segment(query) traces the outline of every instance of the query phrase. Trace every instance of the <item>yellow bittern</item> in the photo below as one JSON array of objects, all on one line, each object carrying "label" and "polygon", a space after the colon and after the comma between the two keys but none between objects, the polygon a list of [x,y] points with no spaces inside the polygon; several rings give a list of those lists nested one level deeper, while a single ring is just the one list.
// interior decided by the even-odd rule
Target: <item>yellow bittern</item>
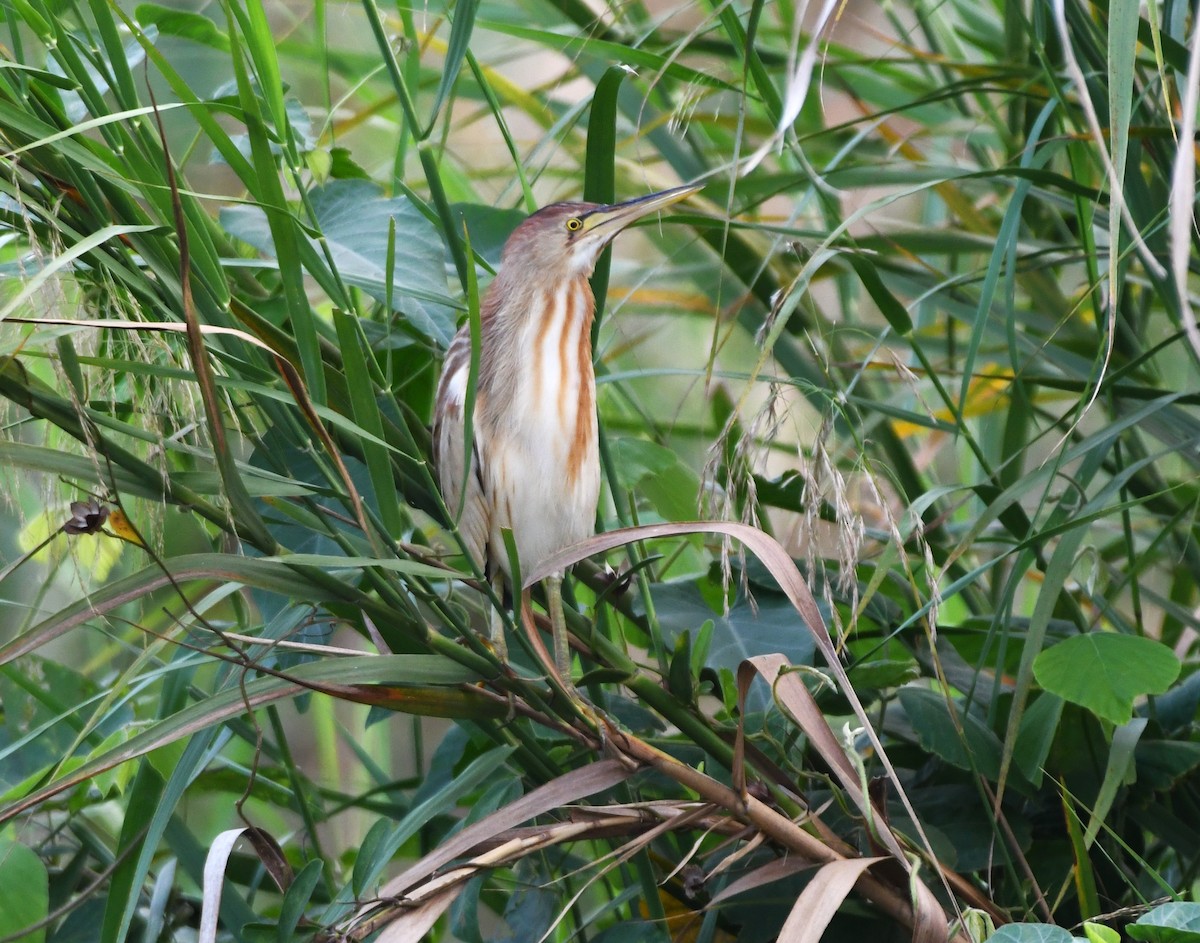
[{"label": "yellow bittern", "polygon": [[[595,303],[589,280],[601,251],[628,225],[701,189],[687,185],[613,205],[572,202],[554,204],[537,211],[518,226],[504,246],[500,269],[483,298],[469,472],[464,417],[471,358],[470,326],[460,328],[449,347],[437,391],[433,429],[433,453],[443,497],[452,514],[462,511],[457,523],[465,548],[495,584],[512,577],[502,531],[510,529],[522,570],[538,565],[557,551],[593,534],[600,484],[600,471],[591,332]],[[562,572],[547,578],[547,609],[552,625],[555,662],[560,681],[570,686],[570,657],[561,593]],[[503,658],[503,629],[492,619],[492,642]]]}]

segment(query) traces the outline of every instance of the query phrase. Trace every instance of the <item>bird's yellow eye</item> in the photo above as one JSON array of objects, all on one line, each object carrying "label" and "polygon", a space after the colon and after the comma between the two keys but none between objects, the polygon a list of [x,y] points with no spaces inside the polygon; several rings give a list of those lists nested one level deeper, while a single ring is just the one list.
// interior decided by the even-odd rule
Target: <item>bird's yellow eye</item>
[{"label": "bird's yellow eye", "polygon": [[582,228],[582,222],[579,218],[573,217],[566,220],[566,227],[569,232],[576,232]]}]

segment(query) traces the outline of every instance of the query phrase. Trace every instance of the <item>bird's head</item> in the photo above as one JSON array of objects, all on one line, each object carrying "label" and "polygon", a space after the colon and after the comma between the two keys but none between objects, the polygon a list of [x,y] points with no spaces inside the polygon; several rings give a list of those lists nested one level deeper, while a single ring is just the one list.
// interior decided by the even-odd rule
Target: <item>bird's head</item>
[{"label": "bird's head", "polygon": [[654,193],[621,203],[611,205],[577,202],[568,202],[549,205],[534,213],[518,226],[505,244],[502,261],[503,268],[518,267],[531,278],[590,276],[602,250],[622,231],[635,221],[701,190],[698,186],[683,186]]}]

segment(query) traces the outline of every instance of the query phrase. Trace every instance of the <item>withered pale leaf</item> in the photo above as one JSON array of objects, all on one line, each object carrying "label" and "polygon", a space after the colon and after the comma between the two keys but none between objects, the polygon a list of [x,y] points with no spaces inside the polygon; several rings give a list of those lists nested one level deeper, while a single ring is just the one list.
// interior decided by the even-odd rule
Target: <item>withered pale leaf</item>
[{"label": "withered pale leaf", "polygon": [[873,864],[886,859],[881,857],[869,858],[843,859],[823,866],[806,887],[794,905],[777,938],[780,943],[818,943],[832,918],[864,871]]}]

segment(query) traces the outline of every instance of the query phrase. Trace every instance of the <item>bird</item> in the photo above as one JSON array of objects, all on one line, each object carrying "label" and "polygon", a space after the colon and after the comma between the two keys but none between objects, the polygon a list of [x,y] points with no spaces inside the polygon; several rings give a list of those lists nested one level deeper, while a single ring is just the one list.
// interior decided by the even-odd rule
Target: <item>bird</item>
[{"label": "bird", "polygon": [[[612,205],[563,201],[543,207],[519,224],[503,246],[500,267],[481,301],[478,360],[469,444],[466,415],[473,346],[469,322],[460,328],[447,348],[435,398],[432,437],[433,458],[444,503],[456,523],[461,545],[497,589],[513,578],[503,532],[510,529],[521,571],[528,572],[554,553],[593,534],[600,488],[600,461],[591,334],[596,302],[589,281],[601,252],[630,224],[699,192],[699,186],[680,186]],[[561,593],[562,571],[546,578],[547,610],[551,623],[555,662],[545,666],[569,690],[571,659]],[[506,656],[502,627],[495,616],[490,621],[490,641],[502,661]]]}]

